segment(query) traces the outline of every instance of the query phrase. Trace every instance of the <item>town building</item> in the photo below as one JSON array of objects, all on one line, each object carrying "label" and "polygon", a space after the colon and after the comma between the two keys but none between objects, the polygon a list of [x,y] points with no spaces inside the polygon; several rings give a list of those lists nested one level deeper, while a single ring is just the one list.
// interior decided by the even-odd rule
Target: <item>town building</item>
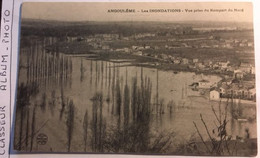
[{"label": "town building", "polygon": [[199,62],[195,63],[195,65],[196,67],[201,69],[205,68],[205,65],[202,64],[204,63]]},{"label": "town building", "polygon": [[175,64],[180,64],[182,62],[178,59],[174,59],[173,62]]},{"label": "town building", "polygon": [[220,97],[223,98],[234,98],[248,100],[255,100],[256,95],[255,90],[255,88],[250,88],[244,84],[238,83],[233,83],[230,85],[223,84],[219,87]]},{"label": "town building", "polygon": [[196,63],[200,60],[197,59],[193,59],[193,63]]},{"label": "town building", "polygon": [[215,90],[211,90],[210,93],[210,100],[216,100],[220,99],[220,95],[219,91],[218,91],[214,89]]},{"label": "town building", "polygon": [[103,45],[102,48],[103,50],[107,50],[111,48],[107,45]]},{"label": "town building", "polygon": [[250,73],[253,74],[255,74],[255,67],[251,67]]},{"label": "town building", "polygon": [[251,71],[252,65],[248,63],[241,63],[239,69],[240,70],[243,72],[247,73],[251,73]]},{"label": "town building", "polygon": [[186,58],[182,58],[182,63],[184,64],[188,64],[189,62],[190,61]]},{"label": "town building", "polygon": [[229,63],[231,62],[228,61],[226,62],[218,62],[218,66],[219,65],[221,69],[226,69],[227,68]]},{"label": "town building", "polygon": [[249,98],[252,100],[256,101],[256,88],[251,88],[253,89],[249,89]]},{"label": "town building", "polygon": [[239,70],[234,70],[234,76],[233,77],[237,79],[242,79],[244,75],[244,74],[241,70],[237,69]]}]

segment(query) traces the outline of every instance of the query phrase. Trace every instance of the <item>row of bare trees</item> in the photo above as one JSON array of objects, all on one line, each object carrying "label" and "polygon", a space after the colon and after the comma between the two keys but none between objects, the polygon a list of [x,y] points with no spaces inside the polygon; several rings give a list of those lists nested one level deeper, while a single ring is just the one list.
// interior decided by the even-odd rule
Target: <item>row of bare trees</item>
[{"label": "row of bare trees", "polygon": [[[54,108],[56,104],[56,92],[54,89],[51,94],[51,99],[49,103],[47,101],[46,86],[48,83],[55,82],[59,79],[59,84],[63,86],[63,85],[68,78],[72,71],[72,66],[71,59],[63,54],[57,50],[53,52],[47,52],[46,47],[47,45],[51,45],[55,42],[54,38],[44,38],[40,39],[30,40],[28,46],[21,45],[19,58],[18,85],[16,108],[15,129],[16,133],[20,134],[15,134],[14,149],[21,151],[32,151],[34,147],[35,143],[35,135],[45,126],[47,122],[45,122],[41,125],[37,125],[37,121],[36,117],[38,108],[44,113],[48,104],[51,110],[52,115],[54,115]],[[32,101],[37,95],[42,95],[39,103]],[[27,74],[24,78],[23,74]]]},{"label": "row of bare trees", "polygon": [[50,82],[61,82],[62,79],[65,79],[69,77],[69,76],[72,72],[72,62],[71,58],[61,52],[60,52],[58,47],[51,51],[46,49],[46,46],[53,44],[54,40],[50,37],[49,38],[45,38],[34,40],[30,40],[30,42],[29,47],[22,47],[22,45],[20,51],[19,64],[19,68],[21,69],[25,69],[26,71],[26,82],[30,83],[35,82],[40,83],[44,82],[45,86]]},{"label": "row of bare trees", "polygon": [[[137,76],[132,78],[131,89],[127,80],[127,67],[126,70],[126,78],[123,88],[121,86],[118,69],[111,67],[114,75],[111,75],[112,79],[111,87],[112,91],[112,103],[111,107],[112,117],[115,120],[114,123],[107,123],[103,115],[103,109],[104,105],[103,102],[106,101],[102,93],[96,93],[91,100],[92,100],[92,117],[89,117],[88,110],[85,113],[83,124],[84,151],[87,151],[89,145],[92,151],[97,152],[161,152],[165,151],[171,144],[174,134],[173,132],[152,134],[150,131],[152,114],[152,105],[151,101],[152,87],[152,83],[149,77],[144,77],[142,67],[139,82]],[[110,69],[108,75],[110,74]]]}]

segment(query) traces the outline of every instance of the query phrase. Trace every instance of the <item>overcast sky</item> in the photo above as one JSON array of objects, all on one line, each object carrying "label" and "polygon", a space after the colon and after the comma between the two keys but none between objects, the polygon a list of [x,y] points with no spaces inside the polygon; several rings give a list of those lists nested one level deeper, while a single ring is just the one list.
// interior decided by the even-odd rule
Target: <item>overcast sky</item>
[{"label": "overcast sky", "polygon": [[[252,4],[247,2],[235,2],[231,3],[225,2],[213,3],[195,3],[188,2],[190,3],[175,3],[163,2],[159,3],[155,2],[138,2],[134,3],[120,2],[122,3],[100,2],[91,3],[89,2],[66,2],[61,3],[53,2],[32,2],[28,3],[23,3],[22,8],[22,18],[39,19],[49,20],[72,21],[159,21],[202,21],[220,21],[243,22],[252,22],[253,18]],[[224,12],[220,13],[216,12],[196,12],[198,13],[190,12],[186,12],[185,9],[192,9],[190,10],[199,9],[203,10],[206,9],[243,9],[243,12]],[[178,13],[171,12],[165,13],[142,13],[140,9],[180,9],[184,12]],[[134,9],[137,11],[134,13],[108,13],[108,9]]]}]

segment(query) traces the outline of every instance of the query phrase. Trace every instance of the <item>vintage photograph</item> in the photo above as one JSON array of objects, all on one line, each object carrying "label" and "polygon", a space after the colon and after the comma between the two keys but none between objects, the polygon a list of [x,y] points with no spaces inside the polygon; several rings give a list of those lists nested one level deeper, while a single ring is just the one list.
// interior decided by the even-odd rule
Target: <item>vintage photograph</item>
[{"label": "vintage photograph", "polygon": [[17,73],[17,82],[13,136],[13,150],[19,153],[88,153],[109,154],[174,155],[197,156],[256,156],[257,150],[255,64],[253,19],[252,2],[190,2],[186,3],[176,2],[123,2],[28,2],[21,5],[21,15],[19,37],[19,53]]}]

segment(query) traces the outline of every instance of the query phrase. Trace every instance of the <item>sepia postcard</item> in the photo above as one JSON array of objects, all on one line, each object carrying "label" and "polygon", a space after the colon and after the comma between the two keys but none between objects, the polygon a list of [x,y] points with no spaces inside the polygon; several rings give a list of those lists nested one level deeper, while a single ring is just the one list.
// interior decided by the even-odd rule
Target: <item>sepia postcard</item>
[{"label": "sepia postcard", "polygon": [[17,153],[49,153],[112,154],[165,155],[192,156],[257,156],[256,88],[253,13],[253,6],[251,2],[122,2],[26,2],[21,4],[17,75],[13,126],[12,149]]}]

